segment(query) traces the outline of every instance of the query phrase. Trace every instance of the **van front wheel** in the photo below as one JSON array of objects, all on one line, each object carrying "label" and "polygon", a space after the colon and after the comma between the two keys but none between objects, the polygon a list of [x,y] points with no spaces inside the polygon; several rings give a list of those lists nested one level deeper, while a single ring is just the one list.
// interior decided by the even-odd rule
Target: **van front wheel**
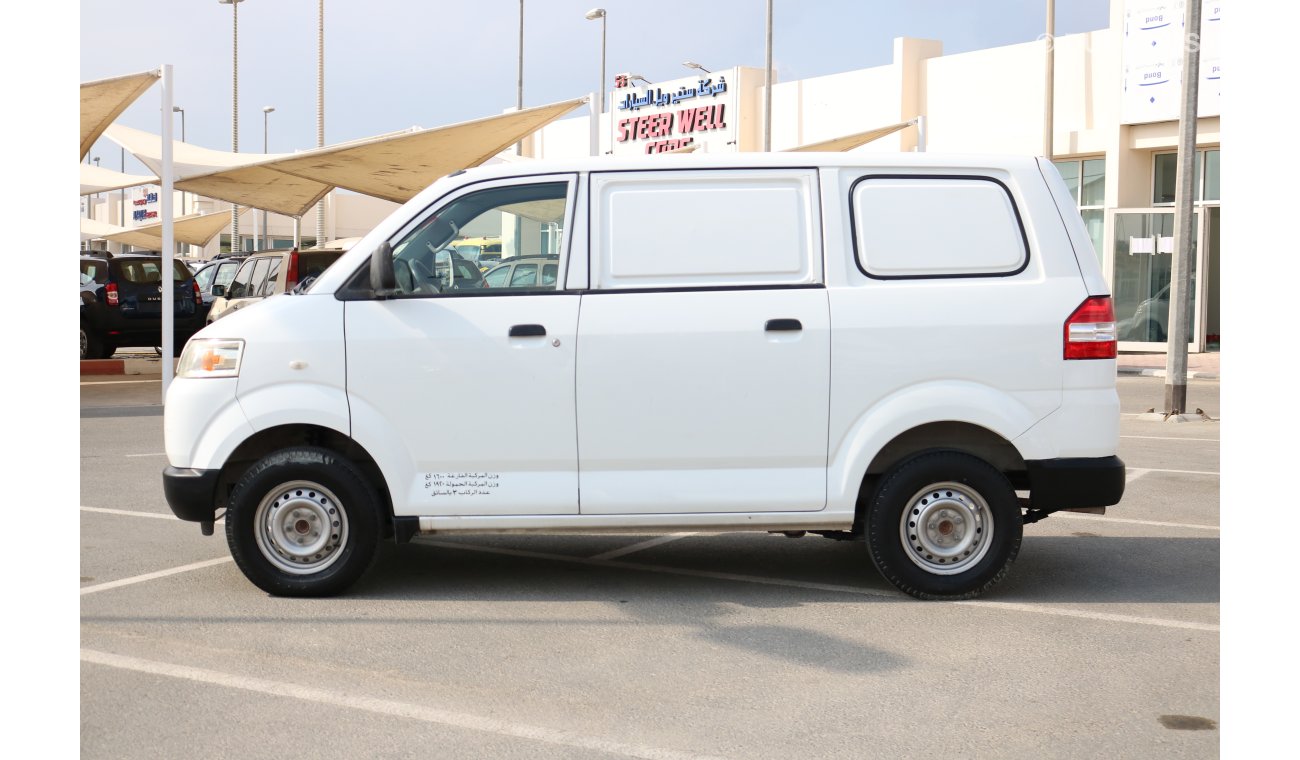
[{"label": "van front wheel", "polygon": [[898,589],[920,599],[935,600],[969,599],[980,595],[1006,575],[1018,552],[1022,537],[1022,523],[1018,500],[1010,483],[1000,471],[972,455],[951,451],[927,452],[902,462],[883,477],[867,514],[867,543],[871,559],[883,576]]},{"label": "van front wheel", "polygon": [[313,446],[280,450],[261,459],[240,478],[232,494],[225,520],[227,540],[233,557],[245,576],[262,590],[277,596],[321,597],[340,593],[356,581],[372,562],[381,530],[379,499],[358,468],[334,452]]}]

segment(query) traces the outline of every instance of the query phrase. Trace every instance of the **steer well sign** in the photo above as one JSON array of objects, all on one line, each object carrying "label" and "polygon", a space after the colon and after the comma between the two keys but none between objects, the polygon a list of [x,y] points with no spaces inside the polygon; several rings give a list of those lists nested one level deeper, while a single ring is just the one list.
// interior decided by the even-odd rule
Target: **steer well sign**
[{"label": "steer well sign", "polygon": [[738,150],[741,92],[740,77],[744,75],[735,68],[723,71],[641,87],[634,86],[626,74],[616,77],[611,99],[612,154],[617,155],[661,153],[691,146],[701,152],[734,152]]}]

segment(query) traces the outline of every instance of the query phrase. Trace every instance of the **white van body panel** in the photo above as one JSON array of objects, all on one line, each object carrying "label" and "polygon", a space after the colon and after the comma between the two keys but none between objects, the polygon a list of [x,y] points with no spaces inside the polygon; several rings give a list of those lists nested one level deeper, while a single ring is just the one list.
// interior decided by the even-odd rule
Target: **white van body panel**
[{"label": "white van body panel", "polygon": [[165,451],[169,465],[177,468],[218,469],[225,463],[236,447],[255,432],[239,404],[236,395],[237,378],[177,378],[169,386],[165,400],[164,431]]},{"label": "white van body panel", "polygon": [[[283,425],[311,425],[331,429],[346,436],[350,433],[349,410],[344,388],[345,360],[343,325],[343,303],[330,296],[277,296],[260,301],[256,308],[231,313],[198,332],[192,340],[212,338],[244,340],[244,346],[238,378],[178,378],[168,390],[168,422],[176,408],[181,416],[195,413],[194,403],[200,399],[229,393],[215,408],[219,412],[203,425],[169,424],[166,437],[170,464],[204,469],[219,468],[234,449],[253,434]],[[173,459],[173,447],[177,458],[188,457],[191,461],[184,465]],[[177,403],[171,406],[174,392]]]}]

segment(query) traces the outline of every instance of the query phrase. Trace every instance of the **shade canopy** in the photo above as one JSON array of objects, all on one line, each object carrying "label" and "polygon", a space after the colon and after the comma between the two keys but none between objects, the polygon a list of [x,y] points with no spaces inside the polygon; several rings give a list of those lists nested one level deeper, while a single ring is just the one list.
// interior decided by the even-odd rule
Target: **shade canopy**
[{"label": "shade canopy", "polygon": [[80,84],[80,96],[81,100],[80,113],[80,159],[84,159],[95,142],[120,114],[161,76],[161,71],[156,70]]},{"label": "shade canopy", "polygon": [[[125,228],[91,219],[81,218],[81,240],[101,239],[158,251],[162,245],[162,223],[153,223],[130,228]],[[230,212],[224,211],[206,214],[193,214],[174,218],[174,235],[176,241],[201,247],[207,245],[230,221]],[[247,209],[240,208],[241,214]]]},{"label": "shade canopy", "polygon": [[[451,173],[480,164],[585,102],[579,98],[442,127],[406,131],[289,154],[239,154],[205,149],[183,143],[172,143],[177,188],[207,197],[299,217],[336,187],[402,204],[436,180]],[[161,137],[115,124],[104,133],[157,173],[161,167]]]},{"label": "shade canopy", "polygon": [[868,143],[913,125],[915,121],[907,121],[891,125],[787,149],[786,152],[844,152]]},{"label": "shade canopy", "polygon": [[80,194],[84,196],[142,185],[158,183],[158,177],[151,175],[136,175],[126,174],[101,167],[82,163],[80,167],[80,179],[81,189]]}]

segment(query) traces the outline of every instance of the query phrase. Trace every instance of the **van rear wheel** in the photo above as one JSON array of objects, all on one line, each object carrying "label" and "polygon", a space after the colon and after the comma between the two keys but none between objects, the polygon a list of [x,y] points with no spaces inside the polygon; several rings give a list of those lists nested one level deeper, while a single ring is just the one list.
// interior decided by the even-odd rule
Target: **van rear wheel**
[{"label": "van rear wheel", "polygon": [[339,594],[355,582],[372,562],[380,534],[380,502],[374,490],[357,467],[334,452],[316,447],[300,447],[278,451],[261,459],[240,478],[232,494],[225,521],[227,540],[233,557],[245,576],[262,590],[277,596],[320,597]]},{"label": "van rear wheel", "polygon": [[905,593],[921,599],[934,600],[970,599],[980,595],[1006,575],[1018,552],[1022,538],[1022,519],[1014,488],[1000,471],[974,456],[956,451],[933,451],[903,461],[884,476],[868,509],[866,538],[871,559],[886,580]]}]

